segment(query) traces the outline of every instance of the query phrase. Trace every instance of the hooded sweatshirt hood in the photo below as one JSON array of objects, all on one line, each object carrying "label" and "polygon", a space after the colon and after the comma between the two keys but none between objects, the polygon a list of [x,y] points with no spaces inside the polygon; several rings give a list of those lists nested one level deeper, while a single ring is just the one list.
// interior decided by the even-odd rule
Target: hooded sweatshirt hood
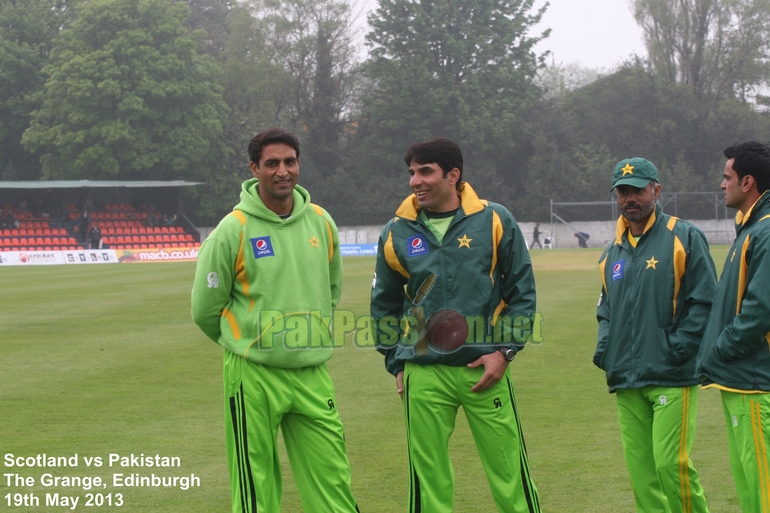
[{"label": "hooded sweatshirt hood", "polygon": [[240,194],[240,201],[234,208],[234,210],[239,210],[269,222],[280,224],[281,223],[289,224],[295,222],[304,215],[310,207],[310,195],[308,191],[299,185],[295,185],[293,193],[293,199],[294,203],[291,215],[288,219],[284,220],[266,206],[260,197],[258,191],[258,178],[253,178],[246,181],[242,184],[242,190]]}]

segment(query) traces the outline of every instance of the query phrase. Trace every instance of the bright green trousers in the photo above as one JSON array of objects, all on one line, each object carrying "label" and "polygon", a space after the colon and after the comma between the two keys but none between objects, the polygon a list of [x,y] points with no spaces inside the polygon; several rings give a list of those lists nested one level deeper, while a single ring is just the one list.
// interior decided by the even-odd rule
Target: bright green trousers
[{"label": "bright green trousers", "polygon": [[746,513],[770,513],[770,464],[768,460],[768,451],[770,451],[770,394],[745,394],[721,390],[721,394],[727,429],[730,464],[742,511]]},{"label": "bright green trousers", "polygon": [[409,502],[408,509],[409,513],[448,513],[453,511],[454,487],[453,471],[448,448],[458,409],[462,405],[474,438],[497,509],[503,513],[540,513],[537,490],[531,478],[512,382],[508,373],[492,388],[475,394],[469,390],[483,376],[483,368],[454,367],[439,365],[419,365],[407,361],[404,376],[404,403],[410,471]]},{"label": "bright green trousers", "polygon": [[304,512],[309,513],[350,513],[358,511],[350,486],[350,471],[340,418],[334,401],[334,388],[325,365],[296,369],[281,369],[253,363],[225,350],[224,361],[225,410],[226,442],[232,493],[232,513],[275,513],[280,511],[282,486],[282,479],[277,443],[277,434],[280,427]]},{"label": "bright green trousers", "polygon": [[689,457],[694,438],[697,410],[697,386],[676,387],[647,386],[634,389],[619,389],[616,395],[624,453],[631,480],[636,507],[638,513],[707,513],[708,509],[698,475]]}]

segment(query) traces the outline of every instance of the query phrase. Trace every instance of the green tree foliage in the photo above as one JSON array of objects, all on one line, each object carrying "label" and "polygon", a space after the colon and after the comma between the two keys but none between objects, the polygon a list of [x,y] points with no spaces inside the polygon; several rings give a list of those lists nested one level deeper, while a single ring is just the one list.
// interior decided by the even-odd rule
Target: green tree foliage
[{"label": "green tree foliage", "polygon": [[199,39],[199,48],[202,53],[209,54],[217,60],[221,59],[229,38],[229,34],[227,21],[230,11],[236,7],[238,3],[228,0],[187,0],[186,2],[190,9],[190,15],[186,23],[189,30],[203,30],[205,34]]},{"label": "green tree foliage", "polygon": [[257,21],[246,6],[236,5],[229,11],[227,21],[228,38],[222,58],[221,74],[218,79],[223,91],[223,98],[230,109],[224,125],[225,138],[230,151],[223,173],[208,182],[205,196],[218,198],[218,206],[213,217],[220,218],[237,202],[240,184],[252,176],[248,167],[247,147],[250,138],[260,131],[273,126],[281,126],[287,106],[291,77],[279,66],[271,61],[265,44],[265,34],[259,29]]},{"label": "green tree foliage", "polygon": [[[558,98],[542,102],[528,113],[527,118],[533,140],[527,164],[528,177],[522,215],[523,220],[547,220],[549,201],[590,201],[610,199],[611,173],[615,163],[624,158],[645,157],[657,165],[665,192],[718,191],[723,162],[722,149],[737,141],[760,138],[770,131],[770,117],[765,113],[756,111],[753,106],[734,98],[723,99],[706,108],[714,99],[698,96],[686,85],[669,82],[639,63],[627,63],[617,71],[582,88],[567,92]],[[713,205],[701,201],[705,218],[713,217]],[[679,206],[685,205],[689,200],[683,199]],[[586,209],[582,214],[595,215]]]},{"label": "green tree foliage", "polygon": [[[402,180],[404,185],[392,192],[402,196],[407,180],[401,156],[411,142],[435,136],[449,137],[459,143],[466,157],[467,178],[482,195],[510,205],[524,174],[516,159],[517,144],[522,138],[521,114],[538,96],[539,92],[532,82],[543,59],[534,53],[533,46],[544,36],[532,37],[527,33],[540,19],[545,8],[533,11],[533,0],[381,0],[379,7],[369,18],[372,29],[366,38],[372,50],[366,73],[377,85],[365,106],[361,137],[365,138],[359,160],[365,163],[368,173],[376,172],[382,181]],[[381,216],[392,216],[395,206],[392,198],[384,208]]]},{"label": "green tree foliage", "polygon": [[41,152],[42,173],[45,178],[203,179],[220,166],[228,151],[222,140],[222,120],[227,110],[215,81],[219,68],[210,60],[196,54],[198,39],[187,33],[184,24],[190,11],[185,4],[171,4],[164,0],[94,0],[80,5],[77,17],[70,27],[62,32],[44,71],[48,77],[41,99],[41,104],[22,140],[28,150]]},{"label": "green tree foliage", "polygon": [[314,170],[320,180],[331,176],[340,165],[344,149],[343,130],[356,103],[359,60],[358,51],[354,44],[354,32],[351,4],[345,0],[252,0],[251,8],[265,41],[265,50],[270,62],[281,68],[290,81],[286,84],[282,118],[286,126],[303,136],[305,161],[312,160]]},{"label": "green tree foliage", "polygon": [[713,100],[704,105],[709,110],[719,99],[738,97],[744,99],[757,92],[757,87],[767,84],[770,71],[770,0],[633,0],[634,15],[643,30],[650,61],[655,72],[669,82],[686,85],[698,96],[706,96]]},{"label": "green tree foliage", "polygon": [[39,169],[35,160],[24,149],[21,144],[22,133],[29,127],[29,113],[39,105],[34,101],[35,93],[41,90],[45,82],[45,77],[42,72],[60,27],[69,23],[69,13],[72,9],[72,2],[52,0],[0,0],[0,178],[18,180],[39,178]]}]

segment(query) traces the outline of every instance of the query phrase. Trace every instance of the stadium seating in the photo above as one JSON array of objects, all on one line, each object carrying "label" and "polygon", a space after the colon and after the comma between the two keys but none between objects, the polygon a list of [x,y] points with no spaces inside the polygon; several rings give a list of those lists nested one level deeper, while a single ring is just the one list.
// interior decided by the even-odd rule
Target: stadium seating
[{"label": "stadium seating", "polygon": [[[197,234],[188,232],[181,226],[146,226],[148,216],[158,214],[151,211],[136,210],[131,204],[121,203],[108,203],[101,209],[96,209],[90,213],[91,219],[101,230],[103,247],[115,249],[144,249],[160,248],[165,249],[199,247],[200,243],[196,241]],[[40,249],[41,251],[82,249],[88,245],[81,242],[82,236],[73,230],[73,223],[79,216],[81,211],[75,204],[68,204],[66,208],[66,217],[70,221],[63,223],[43,218],[35,218],[31,212],[23,212],[8,205],[19,224],[18,228],[5,228],[0,231],[0,251],[27,251]]]}]

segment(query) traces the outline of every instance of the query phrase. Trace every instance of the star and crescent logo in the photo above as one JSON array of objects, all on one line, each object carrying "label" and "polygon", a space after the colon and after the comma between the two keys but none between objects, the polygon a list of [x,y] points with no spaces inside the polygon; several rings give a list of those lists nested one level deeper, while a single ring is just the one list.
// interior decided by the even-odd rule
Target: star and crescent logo
[{"label": "star and crescent logo", "polygon": [[459,244],[458,248],[466,247],[470,249],[470,243],[473,239],[467,237],[467,234],[464,234],[462,238],[457,238]]},{"label": "star and crescent logo", "polygon": [[310,245],[310,248],[320,248],[319,240],[317,239],[315,235],[313,235],[308,241]]},{"label": "star and crescent logo", "polygon": [[651,268],[656,270],[656,264],[660,262],[654,258],[656,257],[652,256],[650,260],[646,260],[647,266],[645,269],[647,269]]},{"label": "star and crescent logo", "polygon": [[629,174],[633,175],[633,172],[634,166],[631,166],[630,163],[628,163],[621,169],[623,172],[623,176]]}]

